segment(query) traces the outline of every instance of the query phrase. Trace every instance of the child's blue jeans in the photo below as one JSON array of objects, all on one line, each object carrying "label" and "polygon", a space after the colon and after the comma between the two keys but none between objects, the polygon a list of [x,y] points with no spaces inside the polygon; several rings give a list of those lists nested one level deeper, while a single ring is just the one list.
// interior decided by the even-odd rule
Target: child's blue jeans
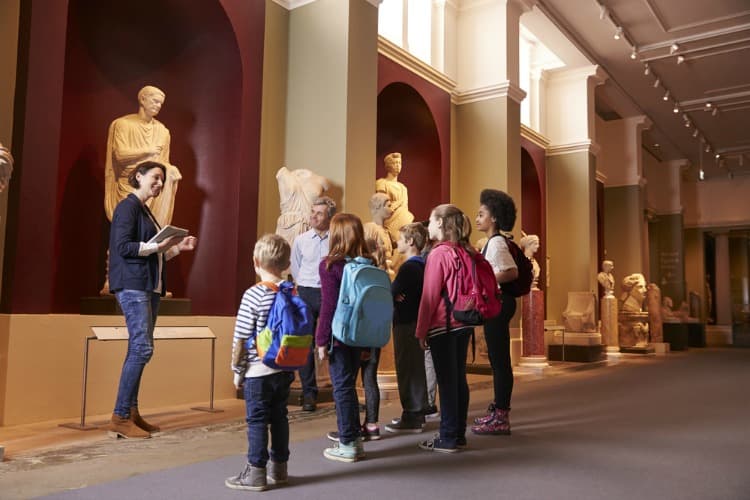
[{"label": "child's blue jeans", "polygon": [[244,396],[246,404],[246,414],[248,445],[248,462],[254,467],[265,468],[269,458],[269,425],[270,427],[270,458],[273,462],[280,463],[287,462],[289,458],[289,429],[287,403],[290,391],[290,386],[294,378],[294,372],[284,371],[260,377],[244,378]]}]

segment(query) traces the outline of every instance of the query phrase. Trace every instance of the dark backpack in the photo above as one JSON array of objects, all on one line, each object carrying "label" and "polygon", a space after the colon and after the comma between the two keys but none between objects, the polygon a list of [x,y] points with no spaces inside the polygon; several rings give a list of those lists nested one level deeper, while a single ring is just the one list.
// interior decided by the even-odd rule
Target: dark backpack
[{"label": "dark backpack", "polygon": [[[520,297],[526,295],[530,292],[533,279],[533,265],[531,261],[513,240],[502,235],[493,235],[490,239],[496,236],[502,236],[506,242],[510,253],[518,270],[518,277],[514,280],[500,284],[500,287],[503,293],[515,297]],[[483,256],[486,252],[487,246],[486,244],[483,250]]]},{"label": "dark backpack", "polygon": [[294,286],[291,282],[285,281],[277,285],[270,282],[261,282],[266,286],[277,292],[270,310],[265,328],[258,334],[255,343],[258,354],[264,364],[272,368],[286,370],[295,370],[305,366],[313,343],[313,331],[314,321],[310,308],[296,293]]},{"label": "dark backpack", "polygon": [[459,245],[452,243],[443,243],[452,247],[454,258],[454,266],[458,273],[455,282],[455,290],[450,291],[443,289],[442,294],[446,307],[447,313],[452,315],[454,319],[466,325],[482,325],[485,321],[498,315],[501,309],[501,305],[497,295],[497,285],[494,273],[491,266],[482,254],[468,251]]}]

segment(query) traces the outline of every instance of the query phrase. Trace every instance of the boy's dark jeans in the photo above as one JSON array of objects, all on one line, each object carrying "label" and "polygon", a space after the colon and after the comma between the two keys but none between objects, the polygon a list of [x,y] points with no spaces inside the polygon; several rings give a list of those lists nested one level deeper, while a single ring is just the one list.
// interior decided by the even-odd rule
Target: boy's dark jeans
[{"label": "boy's dark jeans", "polygon": [[248,461],[253,467],[265,468],[269,458],[269,424],[271,437],[270,442],[270,459],[276,463],[287,462],[289,458],[289,425],[287,415],[287,402],[290,390],[290,386],[294,378],[293,372],[284,371],[269,375],[244,379],[244,396],[246,404],[246,414],[248,445]]},{"label": "boy's dark jeans", "polygon": [[424,360],[424,352],[421,348],[418,340],[415,336],[416,322],[393,324],[393,340],[396,372],[400,401],[403,409],[402,418],[407,424],[416,424],[424,422],[424,410],[428,408],[425,365]]}]

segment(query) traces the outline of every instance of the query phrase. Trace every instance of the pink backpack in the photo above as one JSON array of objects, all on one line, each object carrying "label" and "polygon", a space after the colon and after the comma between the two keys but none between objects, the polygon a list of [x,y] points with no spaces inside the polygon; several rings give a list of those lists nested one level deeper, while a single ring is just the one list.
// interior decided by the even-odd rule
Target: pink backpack
[{"label": "pink backpack", "polygon": [[460,245],[450,242],[441,243],[452,247],[454,260],[454,267],[457,271],[457,276],[454,282],[454,290],[443,290],[442,294],[448,315],[452,315],[454,319],[466,325],[482,325],[485,321],[499,315],[501,308],[501,304],[498,298],[498,288],[494,272],[491,266],[481,253],[468,251]]}]

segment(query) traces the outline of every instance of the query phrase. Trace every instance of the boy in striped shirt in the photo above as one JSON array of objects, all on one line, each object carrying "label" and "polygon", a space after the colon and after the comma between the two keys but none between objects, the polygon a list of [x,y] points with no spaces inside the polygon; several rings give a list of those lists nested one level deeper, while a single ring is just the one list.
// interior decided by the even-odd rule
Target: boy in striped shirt
[{"label": "boy in striped shirt", "polygon": [[[239,475],[226,479],[225,485],[233,489],[257,491],[265,490],[268,484],[281,484],[287,482],[287,463],[289,456],[289,427],[287,415],[287,401],[294,376],[293,372],[274,369],[264,364],[258,354],[255,344],[255,340],[266,324],[283,272],[290,264],[290,246],[283,237],[273,234],[266,234],[257,241],[253,255],[254,268],[261,281],[245,291],[238,312],[234,331],[231,368],[234,374],[234,384],[237,389],[243,388],[246,410],[248,445],[247,463]],[[270,455],[268,448],[269,443],[268,429],[270,423],[271,442]]]}]

